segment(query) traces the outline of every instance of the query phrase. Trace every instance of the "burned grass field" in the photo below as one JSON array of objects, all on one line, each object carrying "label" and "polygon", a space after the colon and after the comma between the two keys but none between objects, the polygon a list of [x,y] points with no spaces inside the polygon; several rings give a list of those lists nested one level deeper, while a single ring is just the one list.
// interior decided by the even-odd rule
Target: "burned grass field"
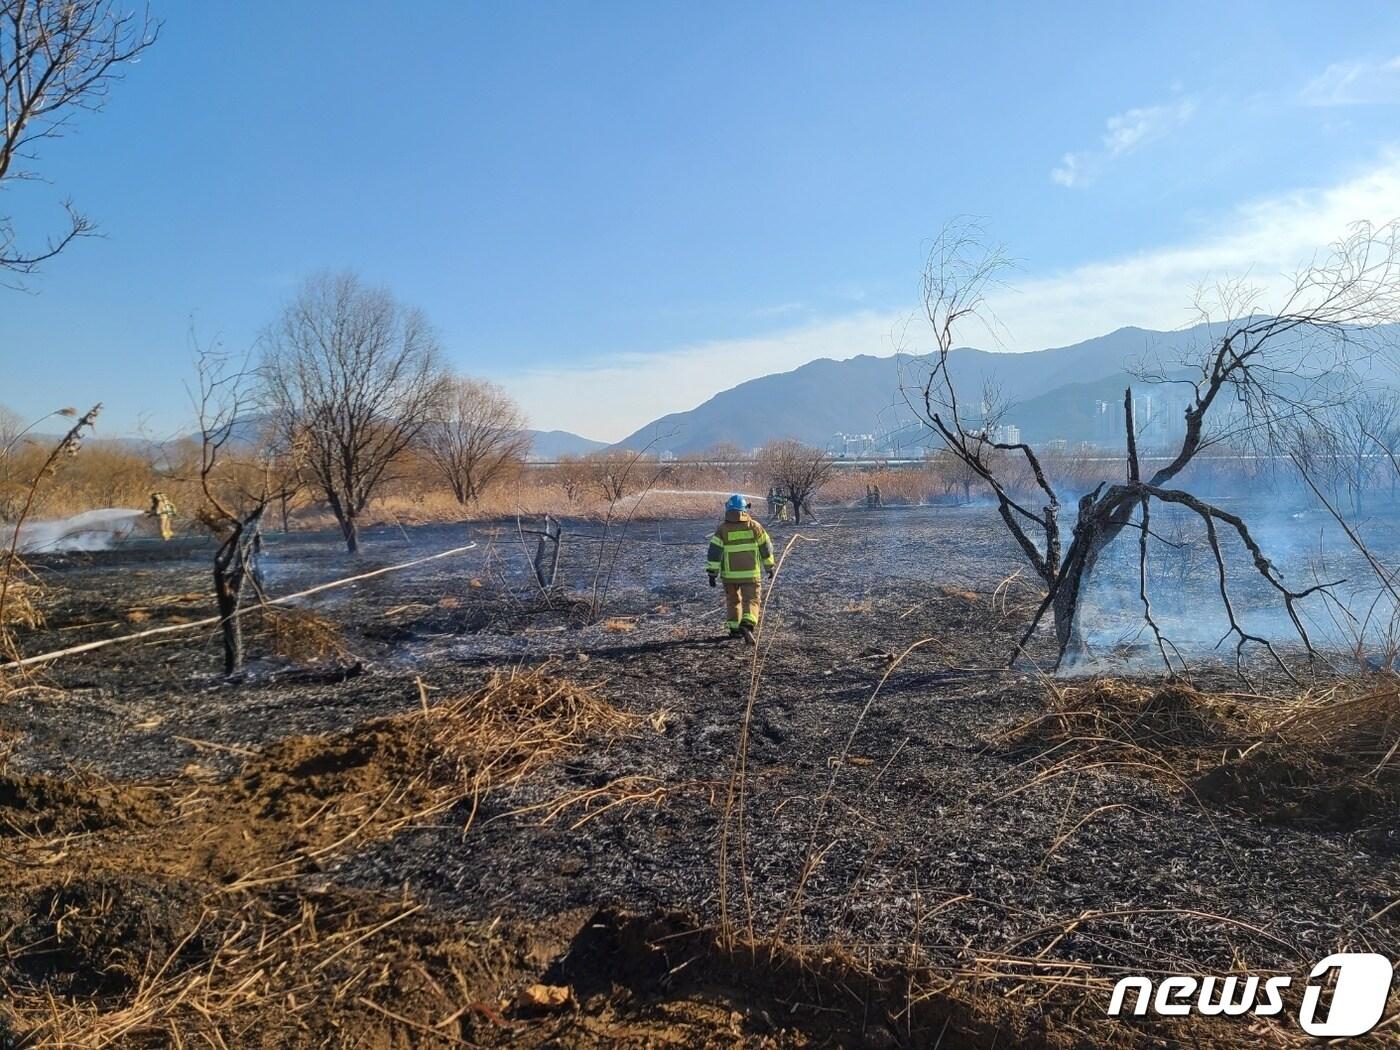
[{"label": "burned grass field", "polygon": [[[786,553],[756,650],[722,638],[720,602],[702,575],[707,521],[568,529],[558,588],[541,590],[515,524],[382,530],[351,564],[329,534],[268,537],[266,586],[277,595],[476,541],[464,554],[323,593],[276,616],[248,615],[249,669],[227,681],[207,629],[168,633],[61,659],[8,682],[0,713],[0,851],[8,886],[0,912],[0,1029],[15,1046],[896,1046],[1289,1045],[1305,1038],[1292,1017],[1105,1018],[1109,990],[1123,974],[1292,975],[1299,990],[1312,964],[1339,949],[1400,955],[1400,698],[1390,673],[1296,665],[1299,683],[1256,660],[1246,685],[1225,661],[1195,658],[1190,683],[1162,680],[1150,646],[1107,592],[1088,609],[1100,660],[1085,672],[1128,667],[1132,676],[1046,678],[1043,646],[1015,671],[1005,661],[1036,603],[991,510],[952,508],[829,513],[821,525],[775,532]],[[209,616],[209,549],[180,541],[34,559],[44,618],[18,636],[27,655]],[[1158,608],[1207,636],[1210,565],[1182,561]],[[1394,998],[1374,1042],[1399,1042]],[[1239,607],[1265,616],[1266,602],[1241,581]]]}]

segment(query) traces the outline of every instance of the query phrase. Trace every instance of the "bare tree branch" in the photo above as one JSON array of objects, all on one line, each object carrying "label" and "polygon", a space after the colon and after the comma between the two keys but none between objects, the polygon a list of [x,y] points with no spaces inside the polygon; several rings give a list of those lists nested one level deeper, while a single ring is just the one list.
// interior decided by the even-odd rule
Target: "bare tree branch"
[{"label": "bare tree branch", "polygon": [[[41,144],[64,135],[77,113],[101,109],[113,81],[120,78],[121,67],[134,61],[156,41],[160,25],[145,12],[139,14],[121,10],[119,0],[0,0],[0,189],[8,182],[34,180],[35,173],[24,166],[37,160]],[[31,274],[78,238],[94,233],[94,224],[65,199],[66,225],[38,247],[21,248],[12,220],[0,213],[0,269],[21,275]]]},{"label": "bare tree branch", "polygon": [[305,448],[305,472],[324,496],[339,524],[349,553],[358,551],[358,520],[376,489],[392,477],[404,454],[441,415],[446,385],[437,340],[422,313],[398,303],[387,291],[365,287],[354,274],[346,273],[311,278],[263,338],[262,398],[287,445]]}]

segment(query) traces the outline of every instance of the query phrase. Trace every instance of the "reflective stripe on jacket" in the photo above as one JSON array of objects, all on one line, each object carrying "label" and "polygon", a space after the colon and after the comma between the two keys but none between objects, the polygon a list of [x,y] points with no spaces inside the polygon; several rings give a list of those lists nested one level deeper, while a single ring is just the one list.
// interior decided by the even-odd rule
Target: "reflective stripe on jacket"
[{"label": "reflective stripe on jacket", "polygon": [[763,526],[743,511],[727,511],[724,519],[710,539],[706,566],[707,572],[719,574],[724,580],[758,580],[764,567],[773,568],[774,560],[770,540]]}]

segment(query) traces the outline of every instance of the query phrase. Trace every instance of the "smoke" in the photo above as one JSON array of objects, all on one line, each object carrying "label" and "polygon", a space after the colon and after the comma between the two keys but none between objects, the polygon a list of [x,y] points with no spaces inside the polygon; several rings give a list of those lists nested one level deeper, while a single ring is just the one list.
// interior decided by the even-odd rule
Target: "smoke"
[{"label": "smoke", "polygon": [[[82,513],[67,518],[26,523],[19,532],[18,552],[28,554],[105,550],[126,539],[136,531],[144,516],[144,511],[123,508],[103,508]],[[6,547],[13,541],[14,530],[8,530],[2,535]]]},{"label": "smoke", "polygon": [[[1400,651],[1400,609],[1376,574],[1329,515],[1311,508],[1283,505],[1258,493],[1245,497],[1219,497],[1213,501],[1239,512],[1280,578],[1297,592],[1323,582],[1336,585],[1301,601],[1297,611],[1313,645],[1326,655],[1363,656],[1375,666],[1388,665]],[[1236,643],[1221,596],[1218,569],[1198,518],[1182,509],[1153,505],[1147,588],[1153,618],[1169,642],[1168,652],[1190,663],[1215,657],[1233,661]],[[1162,658],[1145,617],[1140,593],[1138,535],[1128,530],[1103,554],[1083,596],[1078,621],[1089,650],[1087,658],[1064,670],[1073,675],[1162,670]],[[1230,529],[1218,533],[1227,570],[1226,586],[1237,622],[1248,633],[1268,640],[1282,651],[1298,651],[1303,645],[1280,594],[1259,575],[1246,549]],[[1356,526],[1382,565],[1394,566],[1400,559],[1400,537],[1385,519]],[[1250,644],[1245,651],[1258,656],[1258,645]]]}]

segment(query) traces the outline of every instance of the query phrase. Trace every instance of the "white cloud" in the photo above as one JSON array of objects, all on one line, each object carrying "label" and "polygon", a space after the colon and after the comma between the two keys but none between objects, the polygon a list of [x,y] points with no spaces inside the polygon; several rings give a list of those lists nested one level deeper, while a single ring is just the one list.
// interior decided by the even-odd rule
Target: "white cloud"
[{"label": "white cloud", "polygon": [[1341,106],[1367,104],[1400,104],[1400,55],[1389,60],[1378,62],[1359,60],[1334,63],[1302,89],[1301,98],[1305,104],[1316,106]]},{"label": "white cloud", "polygon": [[[1331,188],[1302,190],[1246,204],[1217,222],[1212,229],[1192,239],[1025,280],[998,295],[990,306],[1006,331],[1005,349],[1015,351],[1066,345],[1128,325],[1167,330],[1192,322],[1191,293],[1201,282],[1247,274],[1264,288],[1279,292],[1290,273],[1345,232],[1349,223],[1365,219],[1381,224],[1400,216],[1400,154],[1384,157],[1374,168]],[[865,311],[750,338],[715,341],[647,354],[619,355],[566,367],[498,377],[523,404],[536,427],[569,429],[602,440],[616,440],[663,414],[692,408],[715,394],[749,379],[794,368],[815,358],[926,350],[924,333],[910,311]],[[986,345],[981,332],[967,331],[962,337],[967,343]]]},{"label": "white cloud", "polygon": [[1248,203],[1216,223],[1215,228],[1193,239],[1027,281],[998,298],[993,307],[1013,339],[1012,349],[1026,350],[1068,344],[1127,325],[1169,330],[1194,320],[1189,296],[1193,288],[1229,277],[1247,276],[1265,292],[1264,307],[1287,286],[1290,275],[1347,231],[1348,224],[1361,220],[1383,223],[1400,217],[1400,153],[1393,153],[1370,170],[1330,188],[1301,190]]},{"label": "white cloud", "polygon": [[1052,170],[1051,179],[1058,184],[1070,188],[1081,187],[1092,183],[1112,160],[1145,144],[1159,139],[1189,121],[1195,110],[1195,100],[1185,98],[1177,103],[1133,109],[1109,118],[1099,148],[1066,153],[1059,166]]}]

